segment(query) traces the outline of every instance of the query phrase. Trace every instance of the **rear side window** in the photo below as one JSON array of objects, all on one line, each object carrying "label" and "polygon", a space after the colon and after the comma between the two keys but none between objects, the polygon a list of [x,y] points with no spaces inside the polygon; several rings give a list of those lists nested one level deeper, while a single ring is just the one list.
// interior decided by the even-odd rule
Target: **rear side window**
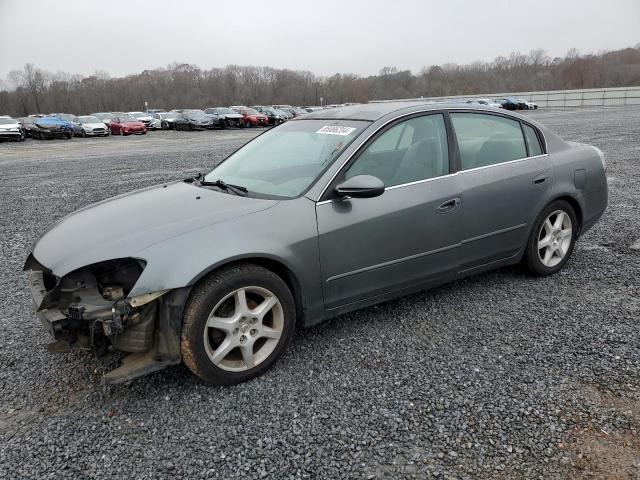
[{"label": "rear side window", "polygon": [[525,142],[519,121],[509,119],[501,116],[472,113],[451,113],[451,119],[459,147],[462,170],[465,170],[492,165],[527,157]]},{"label": "rear side window", "polygon": [[540,155],[543,153],[541,146],[540,141],[536,132],[530,125],[523,124],[523,128],[528,146],[529,150],[529,156],[533,156]]}]

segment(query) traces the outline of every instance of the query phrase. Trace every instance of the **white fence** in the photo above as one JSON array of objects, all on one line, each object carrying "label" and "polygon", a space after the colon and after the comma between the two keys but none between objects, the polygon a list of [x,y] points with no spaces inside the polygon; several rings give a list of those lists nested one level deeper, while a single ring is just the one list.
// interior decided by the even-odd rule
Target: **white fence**
[{"label": "white fence", "polygon": [[640,86],[636,87],[627,87],[592,89],[547,91],[480,94],[471,96],[430,97],[394,100],[381,100],[373,102],[408,101],[430,100],[435,101],[453,101],[458,102],[476,98],[486,98],[494,100],[509,97],[521,98],[535,103],[542,107],[571,107],[594,106],[611,106],[640,105]]}]

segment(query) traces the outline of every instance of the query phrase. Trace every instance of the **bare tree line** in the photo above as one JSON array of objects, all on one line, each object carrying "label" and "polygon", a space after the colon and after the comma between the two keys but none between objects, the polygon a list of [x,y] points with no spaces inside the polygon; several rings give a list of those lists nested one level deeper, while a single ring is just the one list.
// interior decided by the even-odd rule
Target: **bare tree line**
[{"label": "bare tree line", "polygon": [[544,50],[534,50],[527,54],[515,52],[506,57],[501,56],[490,62],[479,61],[464,65],[451,63],[426,67],[416,74],[408,70],[401,71],[394,67],[385,67],[375,76],[360,76],[352,74],[338,74],[328,77],[319,77],[310,72],[264,67],[231,65],[206,71],[189,64],[173,64],[166,67],[120,78],[111,78],[107,72],[98,72],[88,77],[66,73],[50,73],[28,63],[23,69],[10,72],[7,79],[14,88],[8,88],[6,82],[0,82],[0,114],[22,116],[34,113],[66,112],[81,113],[143,109],[145,100],[151,108],[201,108],[206,106],[268,104],[318,105],[322,97],[325,103],[364,102],[374,99],[382,99],[481,94],[485,93],[627,86],[640,86],[640,43],[633,48],[595,54],[580,55],[577,50],[571,48],[565,57],[550,58]]}]

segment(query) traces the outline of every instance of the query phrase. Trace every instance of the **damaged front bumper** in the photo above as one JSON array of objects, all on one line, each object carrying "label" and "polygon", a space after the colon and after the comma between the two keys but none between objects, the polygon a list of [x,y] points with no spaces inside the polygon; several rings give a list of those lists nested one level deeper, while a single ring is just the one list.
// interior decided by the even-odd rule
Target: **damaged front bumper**
[{"label": "damaged front bumper", "polygon": [[105,375],[104,380],[108,383],[121,383],[140,376],[181,362],[180,341],[183,308],[189,293],[189,287],[160,291],[132,297],[127,295],[144,269],[145,263],[137,259],[116,259],[81,268],[61,278],[56,277],[30,254],[24,269],[30,271],[29,284],[36,314],[55,341],[49,347],[49,351],[64,352],[76,349],[91,350],[99,357],[118,351],[128,353],[121,366]]}]

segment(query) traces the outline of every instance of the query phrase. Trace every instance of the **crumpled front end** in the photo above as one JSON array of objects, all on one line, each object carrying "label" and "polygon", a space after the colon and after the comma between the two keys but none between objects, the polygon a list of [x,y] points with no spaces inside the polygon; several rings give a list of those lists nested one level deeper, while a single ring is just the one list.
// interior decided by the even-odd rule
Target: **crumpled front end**
[{"label": "crumpled front end", "polygon": [[101,262],[78,269],[60,278],[38,262],[32,254],[27,259],[24,269],[30,271],[29,282],[36,314],[55,341],[48,346],[49,351],[57,353],[69,352],[75,349],[92,351],[99,357],[118,351],[127,353],[122,365],[104,376],[107,383],[119,383],[181,362],[180,347],[180,334],[183,307],[189,292],[189,287],[155,292],[132,297],[129,294],[146,266],[144,260],[133,258],[121,258]]}]

